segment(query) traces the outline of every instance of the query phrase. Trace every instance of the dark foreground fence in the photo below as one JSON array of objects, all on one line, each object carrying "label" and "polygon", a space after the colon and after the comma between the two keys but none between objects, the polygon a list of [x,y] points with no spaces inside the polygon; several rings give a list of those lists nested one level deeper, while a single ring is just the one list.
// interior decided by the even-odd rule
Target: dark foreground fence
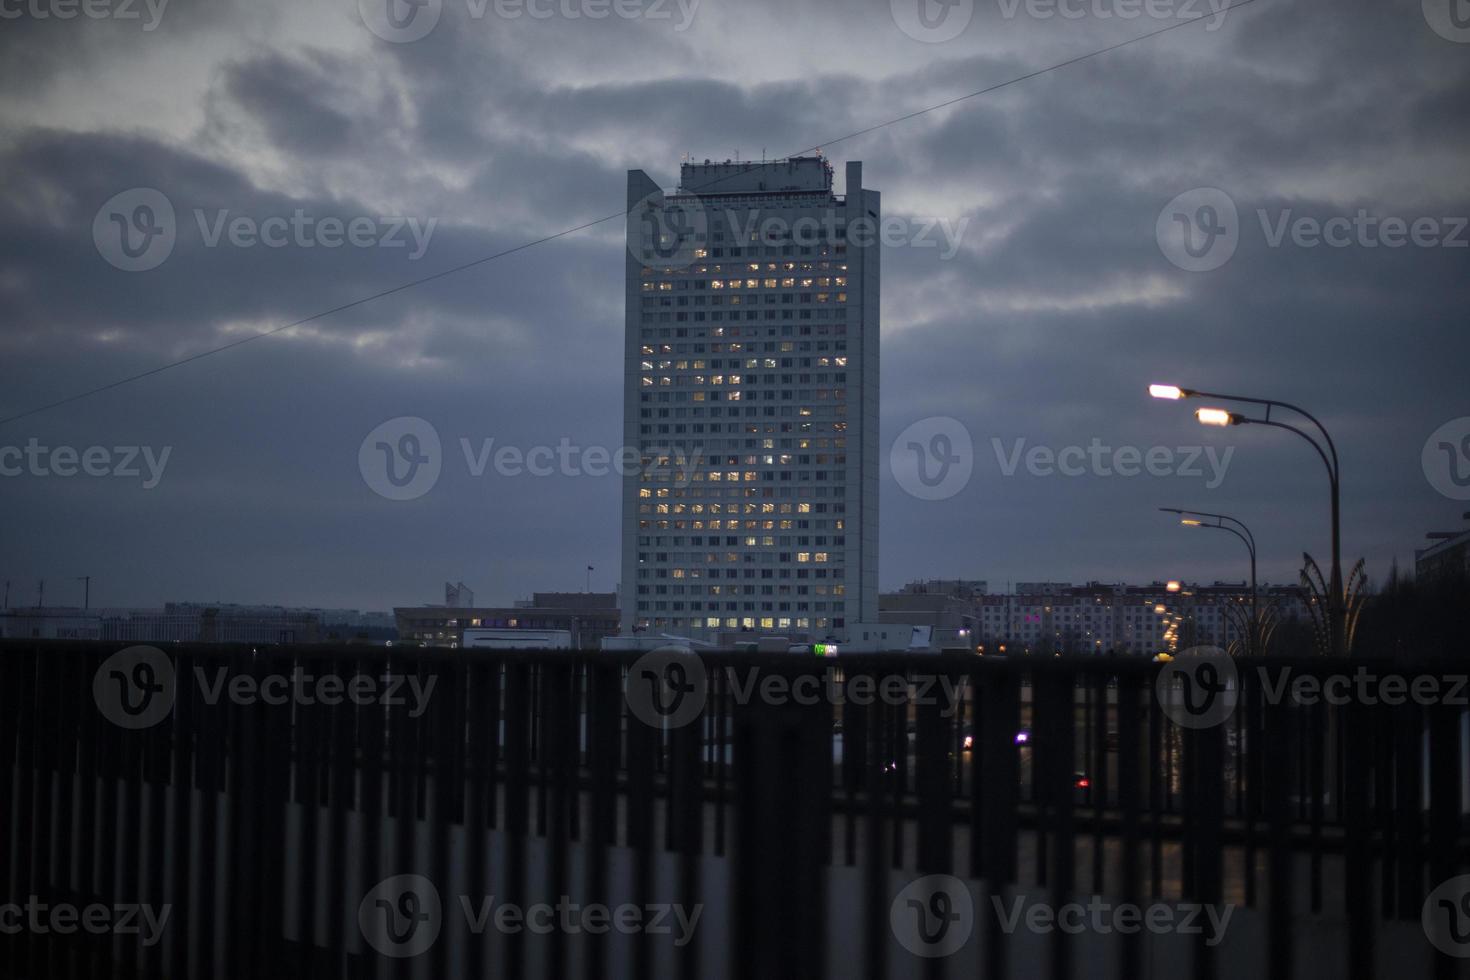
[{"label": "dark foreground fence", "polygon": [[0,755],[6,780],[0,823],[0,977],[550,977],[1290,977],[1459,976],[1470,959],[1470,739],[1461,667],[1313,660],[1203,660],[1166,666],[1111,658],[1008,660],[930,656],[617,655],[307,647],[212,647],[0,642]]}]

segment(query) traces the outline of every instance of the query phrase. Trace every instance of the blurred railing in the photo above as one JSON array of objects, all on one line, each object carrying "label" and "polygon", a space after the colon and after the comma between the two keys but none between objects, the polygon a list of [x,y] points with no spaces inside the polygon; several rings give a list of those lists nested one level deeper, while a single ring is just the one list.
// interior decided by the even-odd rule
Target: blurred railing
[{"label": "blurred railing", "polygon": [[[0,976],[13,977],[792,977],[849,976],[843,957],[864,976],[959,975],[945,958],[919,960],[893,940],[894,882],[948,874],[987,895],[1048,894],[1055,907],[1089,894],[1128,903],[1228,904],[1260,913],[1261,941],[1214,944],[1188,939],[1189,975],[1303,976],[1303,923],[1338,920],[1337,951],[1313,937],[1307,958],[1336,957],[1351,977],[1373,977],[1387,955],[1378,939],[1392,923],[1417,922],[1429,892],[1470,865],[1470,733],[1456,664],[1418,663],[1409,675],[1439,684],[1435,700],[1295,702],[1281,680],[1340,687],[1355,672],[1402,675],[1405,668],[1369,660],[1232,660],[1233,677],[1215,691],[1234,706],[1207,717],[1181,716],[1171,669],[1136,659],[848,655],[824,660],[793,655],[509,653],[391,648],[162,646],[0,641],[0,751],[8,786],[0,814]],[[494,896],[500,904],[660,902],[704,908],[701,941],[676,945],[664,935],[512,930],[470,935],[457,925],[411,956],[388,920],[387,950],[369,934],[373,887],[402,874],[435,883],[445,923],[459,913],[454,896]],[[1046,962],[1022,961],[985,900],[973,953],[985,976],[1153,976],[1147,934],[1118,935],[1101,962],[1060,930],[1048,934]],[[145,904],[171,911],[155,942],[118,930],[97,933],[5,918],[3,906]],[[413,933],[421,896],[380,905]],[[1455,961],[1423,944],[1422,964],[1453,977]]]}]

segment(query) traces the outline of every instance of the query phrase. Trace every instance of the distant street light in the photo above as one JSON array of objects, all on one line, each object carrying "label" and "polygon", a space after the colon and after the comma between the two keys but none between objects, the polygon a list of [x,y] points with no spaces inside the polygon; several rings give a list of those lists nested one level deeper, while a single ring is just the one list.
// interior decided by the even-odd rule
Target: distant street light
[{"label": "distant street light", "polygon": [[[1330,651],[1335,654],[1346,653],[1346,609],[1341,565],[1340,528],[1340,468],[1335,445],[1329,433],[1318,419],[1299,407],[1280,401],[1228,394],[1205,392],[1172,385],[1153,384],[1148,387],[1152,397],[1168,400],[1204,397],[1264,406],[1264,418],[1253,418],[1216,408],[1202,408],[1195,413],[1201,424],[1221,426],[1247,424],[1265,425],[1293,432],[1311,444],[1321,458],[1328,473],[1331,497],[1331,580],[1326,598]],[[1272,408],[1292,412],[1306,419],[1322,437],[1321,442],[1302,428],[1271,418]]]},{"label": "distant street light", "polygon": [[1223,427],[1242,424],[1246,420],[1242,417],[1226,410],[1215,408],[1201,408],[1196,411],[1195,416],[1201,424]]},{"label": "distant street light", "polygon": [[[1237,519],[1226,515],[1184,510],[1175,508],[1161,507],[1159,511],[1180,515],[1181,526],[1219,529],[1232,533],[1246,545],[1250,558],[1251,610],[1250,628],[1247,639],[1247,653],[1254,653],[1259,643],[1260,629],[1257,578],[1257,552],[1255,540],[1248,527]],[[1205,523],[1212,520],[1216,523]]]}]

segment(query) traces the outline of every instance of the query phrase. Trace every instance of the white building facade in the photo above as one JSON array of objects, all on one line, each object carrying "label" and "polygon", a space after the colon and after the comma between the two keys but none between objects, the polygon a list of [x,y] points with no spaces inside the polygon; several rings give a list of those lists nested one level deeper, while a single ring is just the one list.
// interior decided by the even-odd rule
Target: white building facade
[{"label": "white building facade", "polygon": [[875,235],[851,232],[876,226],[881,214],[878,192],[863,188],[861,163],[847,163],[845,194],[834,193],[832,166],[820,156],[769,162],[683,164],[678,191],[665,195],[642,170],[628,173],[624,444],[636,450],[640,464],[625,471],[622,506],[622,628],[706,638],[734,629],[800,637],[845,639],[850,626],[877,621],[878,499],[879,244]]}]

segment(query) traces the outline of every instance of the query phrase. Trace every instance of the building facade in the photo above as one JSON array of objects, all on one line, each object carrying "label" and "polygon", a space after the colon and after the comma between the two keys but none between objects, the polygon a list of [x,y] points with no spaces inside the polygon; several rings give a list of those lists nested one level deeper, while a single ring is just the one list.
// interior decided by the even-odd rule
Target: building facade
[{"label": "building facade", "polygon": [[711,638],[723,630],[774,631],[796,638],[844,638],[849,625],[877,621],[878,501],[879,243],[874,235],[849,235],[849,229],[875,226],[881,215],[879,193],[863,188],[861,163],[847,163],[845,194],[834,193],[832,165],[818,155],[766,163],[683,164],[678,190],[666,196],[642,170],[628,173],[624,441],[640,459],[624,476],[622,516],[622,628]]},{"label": "building facade", "polygon": [[[1428,535],[1433,544],[1423,549],[1415,549],[1415,571],[1418,578],[1430,578],[1442,575],[1470,575],[1470,530],[1435,532]],[[1463,518],[1470,521],[1470,512],[1464,512]]]},{"label": "building facade", "polygon": [[510,607],[473,607],[427,606],[395,608],[399,642],[412,645],[457,648],[462,645],[464,629],[475,628],[542,630],[566,630],[572,634],[574,645],[584,649],[596,649],[602,637],[617,634],[620,622],[617,594],[613,593],[534,593],[531,599],[518,602]]},{"label": "building facade", "polygon": [[[1242,627],[1250,596],[1247,585],[1234,583],[1184,584],[1173,592],[1162,582],[1140,585],[1091,583],[1079,586],[1059,582],[1017,583],[1013,593],[992,595],[951,588],[931,589],[931,583],[919,582],[882,597],[880,615],[883,622],[904,622],[935,627],[935,642],[941,645],[969,645],[985,653],[1092,653],[1155,654],[1201,645],[1227,647],[1243,638]],[[1264,585],[1260,591],[1260,606],[1278,623],[1308,624],[1310,615],[1299,587]]]},{"label": "building facade", "polygon": [[0,611],[0,638],[61,639],[82,639],[147,643],[176,642],[207,643],[266,643],[271,644],[314,643],[323,638],[319,611],[267,606],[185,603],[167,603],[163,608],[34,609],[19,608]]}]

